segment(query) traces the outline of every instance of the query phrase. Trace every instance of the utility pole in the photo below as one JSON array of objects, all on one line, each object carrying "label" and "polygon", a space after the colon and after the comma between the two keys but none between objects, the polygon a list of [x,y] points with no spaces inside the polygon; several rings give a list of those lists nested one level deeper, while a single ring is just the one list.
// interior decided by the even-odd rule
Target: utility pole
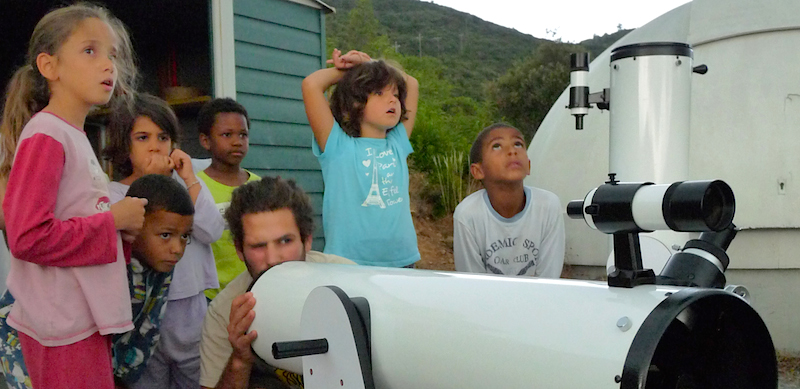
[{"label": "utility pole", "polygon": [[399,53],[399,49],[400,45],[395,41],[393,46],[395,50],[396,53]]},{"label": "utility pole", "polygon": [[440,42],[441,38],[439,37],[434,37],[433,40],[436,41],[437,47],[437,53],[438,57],[441,57],[441,49]]},{"label": "utility pole", "polygon": [[422,37],[421,33],[418,33],[418,38],[417,36],[419,52],[419,57],[421,57],[421,45]]}]

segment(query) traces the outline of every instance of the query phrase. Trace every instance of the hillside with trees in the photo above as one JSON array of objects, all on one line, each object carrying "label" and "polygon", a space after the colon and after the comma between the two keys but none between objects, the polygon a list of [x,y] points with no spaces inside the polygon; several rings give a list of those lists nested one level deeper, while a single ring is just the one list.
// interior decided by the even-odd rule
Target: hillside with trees
[{"label": "hillside with trees", "polygon": [[435,206],[435,213],[441,215],[451,212],[455,206],[475,185],[469,180],[467,152],[475,135],[484,127],[496,121],[505,121],[519,128],[529,141],[553,103],[569,84],[569,53],[589,51],[594,57],[630,30],[623,30],[574,44],[538,38],[482,20],[478,17],[435,4],[416,0],[326,0],[338,11],[325,17],[328,53],[335,47],[344,51],[354,49],[366,52],[374,58],[384,58],[395,63],[420,81],[420,101],[415,129],[411,139],[415,151],[410,157],[410,167],[426,176],[428,198]]},{"label": "hillside with trees", "polygon": [[[457,94],[481,99],[482,92],[481,85],[484,81],[493,79],[504,73],[513,62],[522,59],[533,51],[544,40],[484,21],[478,17],[435,4],[416,0],[372,0],[375,15],[381,26],[379,33],[385,37],[389,50],[407,56],[425,56],[437,58],[446,66],[446,77],[452,82]],[[342,22],[346,15],[355,8],[358,0],[336,0],[328,2],[338,10],[327,17],[328,35],[334,37],[348,25]]]},{"label": "hillside with trees", "polygon": [[[539,38],[483,20],[473,15],[429,2],[414,0],[371,0],[374,15],[380,26],[364,26],[359,23],[349,24],[349,13],[355,9],[360,0],[330,0],[325,2],[336,8],[337,12],[327,16],[327,29],[329,40],[335,41],[344,35],[355,35],[359,32],[376,32],[384,42],[387,50],[407,56],[425,56],[437,58],[445,65],[445,76],[453,85],[455,93],[481,100],[484,95],[483,84],[500,76],[510,69],[514,63],[532,55],[540,44],[554,41]],[[617,32],[585,40],[579,44],[594,57],[629,31],[621,29]]]}]

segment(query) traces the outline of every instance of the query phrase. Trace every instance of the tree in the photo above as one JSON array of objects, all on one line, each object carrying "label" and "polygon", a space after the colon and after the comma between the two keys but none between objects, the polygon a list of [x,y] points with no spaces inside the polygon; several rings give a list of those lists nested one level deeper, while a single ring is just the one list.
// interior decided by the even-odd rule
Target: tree
[{"label": "tree", "polygon": [[569,54],[573,52],[586,51],[579,46],[565,43],[551,42],[540,45],[532,55],[517,63],[507,72],[496,80],[488,84],[487,91],[496,115],[520,129],[528,140],[532,139],[538,127],[553,104],[569,84]]},{"label": "tree", "polygon": [[433,57],[401,56],[399,61],[405,70],[419,81],[420,93],[418,112],[413,134],[410,140],[415,151],[409,158],[418,170],[430,173],[434,167],[434,157],[457,151],[467,153],[474,137],[481,129],[490,123],[487,106],[467,96],[453,96],[453,84],[442,75],[447,69],[441,60]]},{"label": "tree", "polygon": [[357,50],[365,52],[374,58],[386,57],[395,52],[383,30],[385,30],[376,17],[371,0],[358,0],[354,8],[349,11],[345,20],[340,22],[332,18],[328,18],[330,25],[327,32],[327,46],[329,53],[334,48],[338,48],[345,52],[351,50]]}]

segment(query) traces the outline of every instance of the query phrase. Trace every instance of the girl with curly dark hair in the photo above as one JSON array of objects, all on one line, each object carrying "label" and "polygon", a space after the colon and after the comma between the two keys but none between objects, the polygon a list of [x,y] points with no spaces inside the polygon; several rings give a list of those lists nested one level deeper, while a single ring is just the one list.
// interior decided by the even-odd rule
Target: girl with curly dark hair
[{"label": "girl with curly dark hair", "polygon": [[[420,257],[409,206],[407,157],[413,150],[409,140],[413,129],[418,103],[418,81],[382,60],[374,61],[364,52],[351,51],[343,55],[338,49],[333,51],[331,63],[335,66],[314,72],[303,81],[302,90],[306,112],[315,138],[312,147],[321,164],[325,186],[323,201],[323,225],[325,233],[325,252],[345,257],[363,265],[398,267],[412,266]],[[329,105],[324,91],[336,84]]]}]

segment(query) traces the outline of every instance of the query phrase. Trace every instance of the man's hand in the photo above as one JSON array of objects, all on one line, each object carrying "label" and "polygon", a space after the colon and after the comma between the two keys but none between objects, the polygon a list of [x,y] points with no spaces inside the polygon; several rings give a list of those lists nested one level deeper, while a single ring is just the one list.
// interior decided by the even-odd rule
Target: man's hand
[{"label": "man's hand", "polygon": [[227,328],[229,334],[228,338],[233,348],[232,359],[237,359],[242,362],[252,364],[254,360],[254,356],[251,349],[251,344],[257,337],[257,332],[253,331],[247,332],[255,317],[255,312],[253,311],[256,301],[252,292],[248,292],[238,296],[232,302],[230,316],[230,322]]}]

